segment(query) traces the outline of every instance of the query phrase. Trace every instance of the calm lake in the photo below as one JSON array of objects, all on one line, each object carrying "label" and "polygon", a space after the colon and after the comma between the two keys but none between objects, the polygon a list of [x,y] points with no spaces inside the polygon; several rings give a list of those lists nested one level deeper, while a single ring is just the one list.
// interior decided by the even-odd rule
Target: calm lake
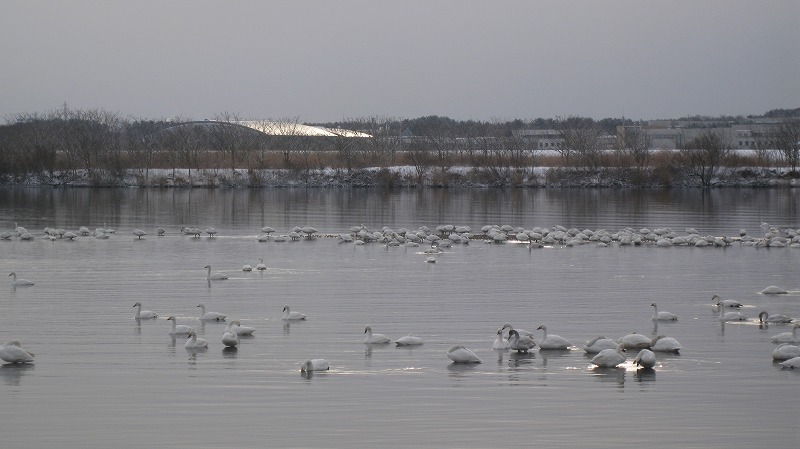
[{"label": "calm lake", "polygon": [[[238,189],[0,189],[0,233],[24,225],[36,238],[0,240],[0,272],[35,281],[34,287],[0,287],[0,343],[15,339],[35,355],[35,364],[0,366],[0,446],[9,448],[218,447],[444,448],[548,447],[795,448],[800,440],[800,373],[772,362],[772,335],[792,330],[789,324],[758,325],[755,318],[761,310],[800,318],[800,248],[748,248],[737,243],[725,247],[554,245],[531,249],[520,243],[493,244],[480,239],[443,249],[434,263],[426,263],[425,245],[416,247],[344,243],[333,237],[359,224],[375,230],[463,225],[478,233],[484,225],[583,229],[670,228],[682,236],[690,226],[703,235],[738,236],[741,228],[756,238],[764,236],[763,224],[800,229],[800,190],[668,190],[516,189],[512,190]],[[580,346],[599,334],[615,339],[631,332],[675,337],[684,346],[679,355],[659,353],[655,370],[636,370],[631,349],[620,368],[596,369]],[[541,324],[576,345],[570,351],[515,353],[491,349],[496,330],[506,322],[534,332]],[[199,303],[257,330],[231,351],[220,342],[226,323],[199,322]],[[749,321],[722,324],[710,298],[715,294],[741,301]],[[412,332],[426,342],[414,348],[364,345],[365,325],[395,340]],[[324,235],[311,240],[258,242],[262,226],[272,226],[280,235],[308,224]],[[116,229],[107,240],[89,236],[51,241],[41,238],[46,226],[77,232],[79,227]],[[210,342],[207,351],[188,351],[184,336],[170,337],[170,314]],[[455,344],[465,345],[483,360],[480,364],[453,364],[445,353]],[[327,358],[331,370],[302,377],[299,363],[310,358]],[[216,227],[216,238],[180,235],[181,226]],[[280,317],[284,304],[309,316],[304,322],[284,323]],[[160,314],[154,320],[134,320],[134,302]],[[653,324],[653,303],[681,318]],[[772,284],[790,291],[788,295],[763,295],[758,292]],[[207,282],[206,264],[230,279]],[[242,272],[243,264],[256,265],[262,257],[267,270]],[[140,240],[131,233],[136,227],[148,233]]]}]

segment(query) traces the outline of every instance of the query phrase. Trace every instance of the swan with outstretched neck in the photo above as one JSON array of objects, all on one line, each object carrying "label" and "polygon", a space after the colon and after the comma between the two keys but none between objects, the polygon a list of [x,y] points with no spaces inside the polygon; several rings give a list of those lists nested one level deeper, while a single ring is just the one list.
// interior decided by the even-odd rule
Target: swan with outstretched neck
[{"label": "swan with outstretched neck", "polygon": [[366,335],[363,342],[366,344],[383,344],[390,343],[391,340],[386,336],[382,334],[373,333],[371,326],[367,325],[364,332]]},{"label": "swan with outstretched neck", "polygon": [[226,315],[220,313],[214,312],[207,312],[205,305],[202,303],[197,305],[198,308],[201,308],[201,316],[198,318],[202,321],[225,321]]},{"label": "swan with outstretched neck", "polygon": [[191,326],[185,325],[177,325],[175,316],[171,316],[166,319],[172,322],[172,329],[169,331],[169,335],[186,335],[195,330]]},{"label": "swan with outstretched neck", "polygon": [[655,309],[651,318],[654,321],[674,321],[678,320],[678,316],[672,313],[664,311],[658,311],[657,304],[652,302],[651,306]]},{"label": "swan with outstretched neck", "polygon": [[228,276],[220,272],[211,273],[211,269],[212,269],[210,265],[205,265],[207,266],[203,267],[207,269],[207,280],[211,281],[212,280],[224,280],[228,279]]},{"label": "swan with outstretched neck", "polygon": [[284,305],[283,310],[282,320],[289,321],[294,321],[305,320],[307,317],[307,315],[295,311],[291,311],[289,305]]},{"label": "swan with outstretched neck", "polygon": [[16,287],[23,286],[30,286],[34,285],[34,282],[21,278],[17,278],[17,274],[14,272],[12,272],[8,275],[12,277],[12,286]]},{"label": "swan with outstretched neck", "polygon": [[185,344],[185,348],[190,349],[200,349],[207,348],[208,344],[206,340],[202,338],[198,338],[195,331],[191,331],[188,335],[188,339]]},{"label": "swan with outstretched neck", "polygon": [[542,337],[537,343],[541,349],[560,349],[558,350],[569,349],[567,348],[573,344],[570,341],[558,335],[552,334],[548,335],[547,325],[543,324],[536,329],[544,331]]},{"label": "swan with outstretched neck", "polygon": [[133,306],[133,308],[137,308],[137,310],[134,317],[137,319],[154,319],[158,317],[158,313],[148,310],[142,310],[142,306],[141,302],[136,302]]}]

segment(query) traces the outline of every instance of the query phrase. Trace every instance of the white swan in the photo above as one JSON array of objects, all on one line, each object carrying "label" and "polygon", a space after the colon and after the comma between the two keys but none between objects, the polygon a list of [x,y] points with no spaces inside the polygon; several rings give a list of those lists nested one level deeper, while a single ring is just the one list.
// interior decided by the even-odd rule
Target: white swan
[{"label": "white swan", "polygon": [[656,358],[655,353],[647,349],[641,349],[634,359],[634,364],[643,368],[653,368],[656,363]]},{"label": "white swan", "polygon": [[678,353],[682,347],[680,343],[673,337],[657,336],[651,340],[651,345],[650,349],[653,351],[665,352]]},{"label": "white swan", "polygon": [[137,302],[132,306],[138,309],[134,316],[137,319],[153,319],[158,317],[158,314],[155,312],[147,310],[141,310],[142,306],[141,302]]},{"label": "white swan", "polygon": [[772,342],[777,343],[800,343],[800,339],[797,335],[797,329],[800,328],[800,322],[792,326],[792,332],[785,332],[775,335],[771,337]]},{"label": "white swan", "polygon": [[221,338],[221,342],[227,347],[236,347],[239,343],[239,338],[235,331],[231,329],[231,323],[229,323],[226,328]]},{"label": "white swan", "polygon": [[255,328],[242,326],[239,320],[232,320],[228,326],[239,336],[251,336],[256,330]]},{"label": "white swan", "polygon": [[794,320],[792,318],[784,315],[779,314],[773,315],[769,315],[767,311],[763,311],[758,315],[759,319],[759,322],[764,323],[790,323]]},{"label": "white swan", "polygon": [[207,348],[208,344],[206,340],[202,338],[198,338],[195,331],[191,331],[188,335],[188,339],[185,344],[184,347],[188,349],[198,349]]},{"label": "white swan", "polygon": [[14,364],[25,363],[29,363],[33,362],[34,354],[27,351],[21,348],[21,343],[17,340],[11,340],[0,347],[0,359],[6,362]]},{"label": "white swan", "polygon": [[634,332],[626,335],[617,340],[617,342],[622,344],[625,349],[640,349],[649,348],[651,345],[651,339],[643,335]]},{"label": "white swan", "polygon": [[364,332],[366,335],[364,342],[366,344],[382,344],[389,343],[391,340],[386,336],[382,334],[373,334],[371,326],[367,325]]},{"label": "white swan", "polygon": [[259,258],[259,263],[256,265],[256,269],[260,271],[262,271],[266,270],[266,267],[264,263],[263,262],[263,258]]},{"label": "white swan", "polygon": [[769,286],[759,292],[762,294],[773,295],[786,294],[789,292],[785,290],[784,289],[777,286]]},{"label": "white swan", "polygon": [[326,371],[330,369],[329,362],[325,359],[308,359],[301,363],[300,367],[300,371],[305,373],[317,371]]},{"label": "white swan", "polygon": [[12,283],[11,285],[15,287],[24,286],[30,286],[34,285],[34,282],[21,278],[17,279],[17,274],[14,272],[12,272],[8,275],[12,277]]},{"label": "white swan", "polygon": [[598,336],[586,342],[582,349],[587,353],[592,353],[596,354],[606,349],[616,349],[618,343],[615,342],[611,339],[607,338],[603,336]]},{"label": "white swan", "polygon": [[207,269],[207,280],[224,280],[228,279],[228,276],[224,274],[219,272],[211,273],[211,266],[209,265],[205,265],[207,266],[203,267]]},{"label": "white swan", "polygon": [[455,345],[448,349],[447,355],[453,362],[458,363],[481,363],[481,359],[476,356],[473,351],[466,348],[462,345]]},{"label": "white swan", "polygon": [[297,312],[290,311],[290,307],[288,305],[284,305],[283,310],[282,320],[289,321],[294,321],[305,320],[307,317],[307,315]]},{"label": "white swan", "polygon": [[251,272],[253,269],[251,265],[247,264],[243,265],[242,271],[249,272]]},{"label": "white swan", "polygon": [[131,233],[136,236],[139,239],[148,234],[146,232],[140,229],[136,229]]},{"label": "white swan", "polygon": [[541,349],[566,349],[573,344],[566,339],[558,335],[552,334],[553,335],[548,335],[547,329],[546,325],[543,324],[536,329],[543,331],[543,336],[537,343]]},{"label": "white swan", "polygon": [[604,349],[597,354],[591,359],[591,363],[599,367],[608,368],[616,367],[626,361],[625,349],[623,348],[622,344],[618,344],[615,349]]},{"label": "white swan", "polygon": [[772,356],[773,360],[779,361],[786,360],[796,357],[800,357],[800,346],[792,345],[788,343],[782,343],[772,352]]},{"label": "white swan", "polygon": [[659,312],[656,303],[652,303],[651,306],[654,307],[654,311],[651,320],[656,321],[674,321],[678,320],[678,316],[672,313],[664,311]]},{"label": "white swan", "polygon": [[503,338],[503,332],[502,328],[497,330],[495,339],[493,343],[493,349],[498,350],[502,350],[509,349],[509,342]]},{"label": "white swan", "polygon": [[716,300],[716,305],[722,307],[739,308],[743,306],[740,302],[730,299],[723,299],[717,294],[712,296],[712,301]]},{"label": "white swan", "polygon": [[395,339],[396,346],[416,346],[424,344],[424,342],[422,338],[409,334],[396,340]]},{"label": "white swan", "polygon": [[780,363],[783,367],[792,369],[796,368],[800,368],[800,357],[795,357],[782,362]]},{"label": "white swan", "polygon": [[216,229],[212,227],[209,227],[205,229],[205,232],[210,236],[208,237],[212,238],[217,234],[217,230]]},{"label": "white swan", "polygon": [[169,335],[187,335],[194,330],[191,326],[185,325],[177,325],[175,316],[171,316],[166,319],[172,321],[172,328],[169,332]]},{"label": "white swan", "polygon": [[535,343],[532,337],[526,336],[520,336],[517,330],[509,330],[508,346],[510,350],[515,350],[519,353],[527,353],[529,349],[535,348]]},{"label": "white swan", "polygon": [[720,313],[718,320],[723,322],[738,321],[744,321],[748,319],[748,317],[742,313],[737,311],[725,312],[721,308]]},{"label": "white swan", "polygon": [[214,312],[206,312],[206,306],[202,303],[197,305],[198,308],[201,308],[201,316],[198,318],[202,321],[225,321],[226,315],[220,313]]},{"label": "white swan", "polygon": [[516,330],[519,334],[521,336],[526,336],[533,337],[535,336],[534,332],[532,332],[525,330],[513,327],[510,323],[507,322],[503,324],[503,326],[499,329],[505,332],[507,332],[511,330]]}]

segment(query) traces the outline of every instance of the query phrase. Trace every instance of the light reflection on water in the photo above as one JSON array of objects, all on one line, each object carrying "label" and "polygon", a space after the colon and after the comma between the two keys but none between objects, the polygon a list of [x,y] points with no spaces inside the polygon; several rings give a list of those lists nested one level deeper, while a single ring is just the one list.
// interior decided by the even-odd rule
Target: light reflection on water
[{"label": "light reflection on water", "polygon": [[[38,232],[45,226],[117,228],[112,239],[79,238],[74,241],[0,241],[0,267],[37,282],[32,288],[5,288],[0,296],[0,340],[18,339],[36,355],[36,366],[0,366],[3,442],[10,447],[81,446],[181,447],[260,446],[283,447],[496,447],[501,445],[590,447],[656,444],[660,447],[791,447],[798,437],[796,407],[800,375],[771,363],[771,335],[788,330],[788,326],[720,322],[710,300],[714,293],[746,303],[743,313],[755,318],[760,310],[800,317],[800,292],[777,298],[756,293],[773,283],[797,292],[800,254],[796,249],[608,247],[544,248],[530,251],[522,245],[456,244],[429,265],[422,250],[341,244],[331,238],[282,243],[254,241],[264,224],[283,231],[308,224],[330,235],[345,232],[353,225],[408,227],[466,224],[475,230],[486,224],[604,228],[671,226],[679,232],[691,225],[702,233],[735,235],[741,227],[756,235],[760,221],[799,227],[797,193],[781,190],[661,191],[561,190],[461,191],[275,190],[0,189],[0,230],[12,229],[16,222]],[[543,325],[579,346],[596,335],[616,337],[632,332],[674,336],[684,347],[680,355],[659,354],[655,370],[635,369],[631,350],[623,368],[597,369],[581,350],[508,353],[490,348],[496,331],[506,320],[528,330]],[[258,329],[232,351],[219,342],[225,324],[198,322],[197,303]],[[425,339],[425,345],[411,349],[361,344],[366,324],[394,339],[411,333]],[[187,351],[182,337],[169,337],[169,314],[194,327],[211,346],[205,351]],[[445,354],[452,344],[465,344],[484,361],[477,365],[452,364]],[[321,356],[331,361],[332,371],[301,376],[299,362]],[[194,239],[177,234],[181,225],[215,226],[219,237]],[[677,323],[652,323],[652,302],[681,316]],[[134,320],[131,305],[138,300],[161,315],[157,320]],[[309,315],[308,322],[285,323],[279,319],[283,304]],[[227,281],[205,281],[205,264],[230,276]],[[266,272],[241,272],[243,263],[255,264],[261,256],[267,265]],[[150,234],[140,241],[129,232],[139,226]],[[37,422],[36,432],[7,432]],[[156,224],[169,229],[164,237],[154,236]]]}]

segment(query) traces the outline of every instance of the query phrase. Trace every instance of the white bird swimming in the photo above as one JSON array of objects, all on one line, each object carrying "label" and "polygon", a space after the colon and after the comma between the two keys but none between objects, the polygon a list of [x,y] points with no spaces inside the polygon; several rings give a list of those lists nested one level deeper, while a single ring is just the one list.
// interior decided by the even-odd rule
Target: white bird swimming
[{"label": "white bird swimming", "polygon": [[800,328],[800,322],[792,326],[792,332],[785,332],[775,335],[771,337],[772,342],[777,343],[800,343],[800,339],[797,335],[797,329]]},{"label": "white bird swimming", "polygon": [[141,302],[136,302],[133,306],[133,308],[137,308],[137,311],[134,316],[137,319],[153,319],[158,317],[158,313],[148,310],[142,310],[142,306]]},{"label": "white bird swimming", "polygon": [[207,266],[203,267],[207,269],[207,280],[224,280],[228,279],[228,276],[220,272],[211,273],[211,266],[209,265],[205,265]]},{"label": "white bird swimming", "polygon": [[782,362],[781,361],[781,365],[786,368],[794,369],[796,368],[800,368],[800,357],[795,357]]},{"label": "white bird swimming", "polygon": [[424,344],[424,342],[422,338],[415,336],[409,333],[408,335],[395,340],[396,346],[416,346]]},{"label": "white bird swimming", "polygon": [[586,353],[598,353],[605,349],[616,349],[618,343],[611,339],[607,338],[603,336],[599,336],[588,341],[584,344],[583,349]]},{"label": "white bird swimming", "polygon": [[185,344],[185,348],[190,349],[198,349],[207,348],[208,344],[206,340],[202,338],[198,338],[195,331],[191,331],[188,335],[188,339]]},{"label": "white bird swimming", "polygon": [[253,269],[251,265],[247,264],[243,265],[242,271],[249,272],[251,272]]},{"label": "white bird swimming", "polygon": [[220,313],[214,312],[206,312],[206,306],[202,303],[197,305],[198,308],[201,308],[201,316],[198,318],[202,321],[225,321],[226,315]]},{"label": "white bird swimming", "polygon": [[2,346],[0,346],[0,359],[6,362],[14,364],[25,363],[29,363],[33,362],[34,354],[27,351],[21,348],[21,343],[17,340],[13,340],[8,342],[7,342]]},{"label": "white bird swimming", "polygon": [[166,319],[172,321],[172,328],[169,332],[169,335],[186,335],[195,330],[191,326],[185,325],[178,325],[176,322],[176,316],[171,316]]},{"label": "white bird swimming", "polygon": [[722,299],[719,294],[712,295],[712,301],[716,301],[715,305],[720,307],[724,307],[739,308],[743,306],[740,302],[730,299]]},{"label": "white bird swimming", "polygon": [[656,362],[656,355],[651,350],[645,349],[641,349],[634,359],[634,364],[635,364],[643,368],[651,368],[655,366]]},{"label": "white bird swimming", "polygon": [[653,316],[652,314],[651,320],[656,321],[674,321],[678,320],[678,316],[672,313],[664,311],[659,312],[656,303],[652,303],[651,305],[654,309]]},{"label": "white bird swimming", "polygon": [[597,354],[591,359],[591,363],[599,367],[607,368],[616,367],[626,361],[625,349],[623,348],[622,344],[618,344],[615,349],[604,349]]},{"label": "white bird swimming", "polygon": [[532,337],[526,336],[520,336],[517,330],[509,330],[508,349],[515,350],[519,353],[527,353],[531,349],[535,347],[535,343]]},{"label": "white bird swimming", "polygon": [[17,274],[14,272],[12,272],[8,275],[12,277],[12,283],[11,285],[15,287],[24,286],[30,286],[34,285],[34,282],[21,278],[17,279]]},{"label": "white bird swimming", "polygon": [[231,329],[230,322],[224,331],[220,341],[227,347],[236,347],[239,343],[239,338],[235,331]]},{"label": "white bird swimming", "polygon": [[800,357],[800,346],[793,345],[788,343],[782,343],[772,352],[772,356],[773,360],[781,361],[790,359],[796,357]]},{"label": "white bird swimming", "polygon": [[680,343],[673,337],[657,336],[651,340],[651,344],[650,348],[652,351],[665,352],[678,353],[682,347]]},{"label": "white bird swimming", "polygon": [[493,349],[498,350],[502,350],[509,349],[509,342],[503,338],[503,332],[502,328],[497,330],[495,339],[493,343]]},{"label": "white bird swimming", "polygon": [[626,335],[617,340],[617,342],[622,344],[625,349],[641,349],[648,348],[652,345],[651,339],[644,335],[640,334],[634,332]]},{"label": "white bird swimming", "polygon": [[794,320],[792,318],[784,315],[779,314],[773,315],[769,315],[767,311],[762,311],[758,316],[759,318],[759,322],[764,323],[790,323]]},{"label": "white bird swimming", "polygon": [[374,334],[370,325],[366,326],[364,333],[367,334],[363,342],[366,344],[382,344],[389,343],[391,340],[386,336],[382,334]]},{"label": "white bird swimming", "polygon": [[455,345],[448,349],[447,355],[453,362],[458,363],[481,363],[481,359],[476,356],[473,351],[466,348],[462,345]]},{"label": "white bird swimming", "polygon": [[234,320],[228,323],[228,327],[234,331],[238,336],[250,336],[257,330],[252,327],[241,326],[240,320]]},{"label": "white bird swimming", "polygon": [[718,320],[723,322],[738,321],[745,321],[749,318],[742,313],[737,311],[724,312],[721,308]]},{"label": "white bird swimming", "polygon": [[266,267],[264,263],[263,262],[263,258],[259,258],[259,263],[256,265],[256,269],[260,271],[262,271],[266,270]]},{"label": "white bird swimming", "polygon": [[283,310],[282,320],[289,321],[295,321],[304,320],[308,317],[304,313],[290,311],[290,307],[288,305],[284,305]]},{"label": "white bird swimming", "polygon": [[543,324],[536,329],[543,331],[543,336],[537,343],[541,349],[566,349],[573,344],[566,339],[558,335],[552,334],[548,336],[547,326]]},{"label": "white bird swimming", "polygon": [[330,369],[329,362],[325,359],[308,359],[301,363],[300,367],[300,371],[305,373],[317,371],[326,371]]},{"label": "white bird swimming", "polygon": [[780,287],[776,286],[769,286],[759,292],[762,294],[773,295],[787,294],[789,292],[788,291]]}]

